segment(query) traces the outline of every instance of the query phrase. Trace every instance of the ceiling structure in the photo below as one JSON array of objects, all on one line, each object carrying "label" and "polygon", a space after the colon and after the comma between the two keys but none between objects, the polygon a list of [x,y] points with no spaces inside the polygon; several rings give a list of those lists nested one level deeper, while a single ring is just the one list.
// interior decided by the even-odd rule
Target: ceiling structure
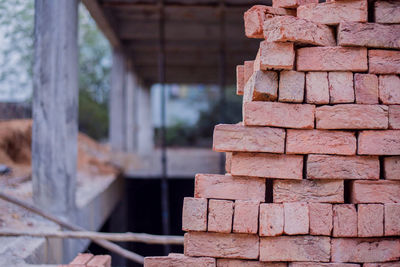
[{"label": "ceiling structure", "polygon": [[[167,83],[210,83],[219,84],[220,78],[221,62],[225,63],[225,78],[226,84],[234,84],[236,79],[236,65],[243,64],[243,60],[252,60],[257,52],[259,40],[245,38],[244,31],[243,13],[254,4],[271,5],[271,0],[223,0],[163,0],[164,23],[165,71]],[[147,84],[157,83],[160,41],[160,0],[83,0],[90,13],[106,36],[114,47],[120,46],[132,60],[136,74]]]}]

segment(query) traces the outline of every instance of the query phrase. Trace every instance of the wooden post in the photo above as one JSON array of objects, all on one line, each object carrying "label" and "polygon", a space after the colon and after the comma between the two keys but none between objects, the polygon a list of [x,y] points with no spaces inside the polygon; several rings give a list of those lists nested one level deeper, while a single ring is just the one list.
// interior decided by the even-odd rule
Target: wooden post
[{"label": "wooden post", "polygon": [[126,134],[125,125],[125,89],[124,91],[125,83],[125,76],[126,68],[125,63],[124,54],[121,49],[117,48],[113,48],[113,62],[111,74],[111,88],[110,93],[109,112],[110,116],[109,135],[110,140],[111,148],[116,151],[125,151],[125,132]]},{"label": "wooden post", "polygon": [[72,212],[75,208],[76,170],[77,158],[77,143],[78,81],[78,58],[77,35],[78,9],[78,0],[59,0],[55,1],[41,0],[35,0],[35,54],[33,88],[34,88],[33,105],[32,170],[34,202],[45,210],[58,214],[67,214]]}]

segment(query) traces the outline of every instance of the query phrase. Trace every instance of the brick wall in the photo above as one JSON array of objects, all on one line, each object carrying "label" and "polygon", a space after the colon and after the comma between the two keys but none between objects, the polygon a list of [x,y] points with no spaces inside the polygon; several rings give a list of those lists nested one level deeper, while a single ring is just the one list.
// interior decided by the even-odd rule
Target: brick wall
[{"label": "brick wall", "polygon": [[331,0],[321,4],[316,0],[273,0],[273,7],[254,6],[244,14],[246,37],[263,39],[255,59],[237,67],[237,94],[243,96],[243,121],[235,125],[219,125],[215,126],[213,150],[227,153],[226,175],[197,174],[195,184],[195,197],[184,199],[183,216],[183,230],[188,231],[185,235],[185,254],[146,258],[144,266],[224,266],[228,267],[247,266],[290,266],[295,267],[328,266],[345,267],[400,266],[400,28],[400,1],[373,1],[369,6],[367,0]]}]

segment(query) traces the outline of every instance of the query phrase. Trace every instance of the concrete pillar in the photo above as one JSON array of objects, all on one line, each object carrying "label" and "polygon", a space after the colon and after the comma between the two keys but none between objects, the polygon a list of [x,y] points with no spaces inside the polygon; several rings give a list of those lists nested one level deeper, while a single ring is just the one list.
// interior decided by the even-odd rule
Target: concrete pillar
[{"label": "concrete pillar", "polygon": [[59,0],[55,1],[41,0],[35,0],[35,45],[33,90],[34,88],[33,105],[32,168],[33,190],[33,197],[36,204],[42,208],[55,214],[64,215],[71,214],[75,207],[76,173],[78,120],[78,57],[77,34],[78,10],[78,0]]},{"label": "concrete pillar", "polygon": [[135,113],[136,99],[137,79],[133,71],[132,61],[128,59],[127,64],[126,78],[125,91],[125,120],[124,125],[125,123],[125,140],[124,147],[126,152],[134,153],[135,149],[135,135],[136,137],[135,128]]},{"label": "concrete pillar", "polygon": [[150,90],[142,86],[138,86],[137,99],[138,100],[137,105],[137,153],[143,156],[152,155],[154,148],[154,132],[152,120],[151,103],[151,99]]}]

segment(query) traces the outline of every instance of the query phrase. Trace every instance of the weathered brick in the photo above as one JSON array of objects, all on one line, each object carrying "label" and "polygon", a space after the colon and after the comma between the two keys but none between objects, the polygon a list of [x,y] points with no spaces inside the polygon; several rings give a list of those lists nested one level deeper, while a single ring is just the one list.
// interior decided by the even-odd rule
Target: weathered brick
[{"label": "weathered brick", "polygon": [[336,42],[334,34],[330,27],[322,24],[317,24],[306,20],[291,16],[278,16],[265,21],[263,29],[264,31],[264,38],[269,42],[293,42],[301,44],[307,44],[323,46],[335,46]]},{"label": "weathered brick", "polygon": [[322,203],[309,203],[309,211],[310,223],[309,221],[310,227],[310,234],[313,235],[323,235],[330,236],[333,228],[333,215],[332,204]]},{"label": "weathered brick", "polygon": [[338,44],[342,46],[358,46],[374,48],[400,48],[400,25],[386,25],[375,23],[342,22],[339,26],[338,31]]},{"label": "weathered brick", "polygon": [[336,47],[311,47],[299,48],[297,51],[297,70],[300,71],[368,71],[367,52],[367,48],[342,47],[338,46]]},{"label": "weathered brick", "polygon": [[385,179],[390,180],[400,180],[400,156],[396,156],[392,157],[385,157],[384,160],[384,173]]},{"label": "weathered brick", "polygon": [[382,104],[400,104],[400,78],[396,75],[380,75],[379,78],[379,98]]},{"label": "weathered brick", "polygon": [[387,130],[385,131],[364,131],[360,132],[358,139],[358,154],[365,155],[398,155],[400,150],[400,130]]},{"label": "weathered brick", "polygon": [[88,267],[111,267],[111,256],[109,255],[96,255],[85,265]]},{"label": "weathered brick", "polygon": [[279,88],[279,102],[287,102],[302,103],[304,98],[305,78],[305,72],[289,71],[280,71]]},{"label": "weathered brick", "polygon": [[241,260],[223,259],[217,259],[217,267],[287,267],[287,263],[273,263],[269,262],[251,261]]},{"label": "weathered brick", "polygon": [[245,86],[252,75],[254,70],[254,61],[245,61],[244,64],[244,86]]},{"label": "weathered brick", "polygon": [[389,129],[400,129],[400,105],[390,105],[389,108]]},{"label": "weathered brick", "polygon": [[220,124],[215,126],[213,140],[213,150],[221,152],[226,151],[260,152],[280,153],[284,153],[285,132],[284,129],[265,127],[247,127],[240,125]]},{"label": "weathered brick", "polygon": [[295,55],[293,43],[277,43],[262,41],[260,44],[260,70],[267,70],[271,69],[276,70],[286,69],[291,70],[293,69],[294,59]]},{"label": "weathered brick", "polygon": [[400,6],[396,0],[391,0],[385,1],[379,0],[381,1],[376,1],[374,4],[374,13],[375,21],[379,23],[400,23]]},{"label": "weathered brick", "polygon": [[339,205],[333,205],[333,237],[357,237],[357,212],[354,204],[341,204]]},{"label": "weathered brick", "polygon": [[232,229],[233,211],[233,201],[222,200],[210,199],[208,207],[208,231],[211,232],[230,233]]},{"label": "weathered brick", "polygon": [[303,202],[292,202],[290,203],[283,203],[284,209],[284,233],[288,235],[294,235],[309,234],[309,211],[307,203]]},{"label": "weathered brick", "polygon": [[400,203],[400,181],[386,180],[369,181],[363,180],[356,180],[351,183],[351,195],[350,195],[352,203]]},{"label": "weathered brick", "polygon": [[353,103],[354,101],[353,72],[328,72],[329,90],[330,102],[331,104],[344,103]]},{"label": "weathered brick", "polygon": [[329,91],[328,76],[327,72],[308,72],[306,75],[306,101],[307,103],[318,104],[328,104],[329,102]]},{"label": "weathered brick", "polygon": [[200,198],[230,199],[233,200],[257,200],[261,202],[265,202],[265,179],[257,178],[237,177],[233,177],[230,175],[202,174],[197,174],[195,180],[195,197]]},{"label": "weathered brick", "polygon": [[309,155],[307,161],[307,178],[310,179],[379,179],[380,170],[378,157],[364,156],[341,156],[319,155]]},{"label": "weathered brick", "polygon": [[344,189],[343,180],[309,180],[304,179],[300,180],[273,180],[273,203],[292,202],[315,202],[338,203],[342,203],[344,200]]},{"label": "weathered brick", "polygon": [[260,206],[260,215],[259,236],[277,236],[283,234],[284,222],[284,212],[282,204],[268,203],[262,203]]},{"label": "weathered brick", "polygon": [[400,239],[364,238],[332,238],[332,262],[358,262],[362,263],[371,262],[381,262],[398,260],[400,257]]},{"label": "weathered brick", "polygon": [[356,103],[361,104],[377,104],[379,103],[378,98],[378,79],[377,75],[371,74],[363,74],[357,73],[354,75],[355,95],[356,99]]},{"label": "weathered brick", "polygon": [[263,38],[263,24],[266,19],[272,18],[276,15],[290,15],[295,16],[296,12],[293,10],[281,8],[276,8],[268,6],[260,5],[254,5],[248,10],[244,14],[245,33],[248,38]]},{"label": "weathered brick", "polygon": [[384,205],[385,212],[384,210],[385,218],[384,220],[385,224],[385,235],[388,236],[399,236],[400,234],[400,204],[397,204],[389,203]]},{"label": "weathered brick", "polygon": [[316,108],[316,128],[321,129],[388,129],[388,107],[384,105],[370,105],[348,104],[339,104],[332,106],[322,106]]},{"label": "weathered brick", "polygon": [[297,130],[287,129],[286,146],[286,153],[291,154],[311,154],[313,153],[330,154],[355,155],[356,151],[356,138],[353,132],[338,131],[316,130]]},{"label": "weathered brick", "polygon": [[278,76],[277,72],[271,71],[264,71],[258,70],[260,71],[254,71],[252,75],[246,84],[244,90],[244,98],[243,96],[244,101],[275,101],[278,96]]},{"label": "weathered brick", "polygon": [[318,23],[332,25],[336,25],[340,23],[345,21],[354,22],[366,22],[368,18],[368,4],[367,0],[356,0],[352,1],[338,1],[328,3],[312,4],[300,6],[297,10],[297,17],[305,19]]},{"label": "weathered brick", "polygon": [[201,198],[197,198],[185,197],[184,200],[182,216],[182,231],[207,231],[207,199]]},{"label": "weathered brick", "polygon": [[258,230],[258,223],[259,207],[260,203],[257,201],[252,201],[236,200],[234,208],[233,231],[235,233],[241,233],[256,234]]},{"label": "weathered brick", "polygon": [[260,237],[260,261],[306,261],[325,262],[329,262],[330,258],[330,237],[308,236],[279,236],[277,237]]},{"label": "weathered brick", "polygon": [[[360,267],[360,265],[359,264],[343,263],[330,263],[312,262],[292,262],[294,263],[289,263],[289,267]],[[334,1],[335,0],[330,0],[332,1]]]},{"label": "weathered brick", "polygon": [[241,234],[229,234],[215,233],[195,232],[185,233],[184,246],[185,255],[197,257],[200,256],[224,258],[254,259],[257,259],[259,255],[259,239],[257,235]]},{"label": "weathered brick", "polygon": [[383,236],[384,214],[384,206],[380,204],[358,204],[358,237],[376,237]]},{"label": "weathered brick", "polygon": [[258,126],[269,126],[287,128],[296,128],[309,129],[314,128],[314,119],[315,107],[314,105],[281,103],[275,102],[249,102],[244,104],[244,118],[243,120],[245,125]]},{"label": "weathered brick", "polygon": [[231,171],[232,175],[256,177],[291,179],[302,179],[303,161],[303,156],[295,155],[268,154],[264,153],[245,153],[235,152],[232,156],[232,162]]},{"label": "weathered brick", "polygon": [[170,254],[169,256],[157,257],[146,257],[144,261],[144,267],[151,267],[170,266],[191,267],[195,266],[210,267],[215,267],[216,265],[216,261],[214,258],[202,257],[190,257],[182,255],[176,254]]},{"label": "weathered brick", "polygon": [[298,6],[313,3],[318,3],[318,0],[273,0],[272,3],[273,7],[290,8],[297,8]]},{"label": "weathered brick", "polygon": [[226,173],[230,173],[231,171],[231,164],[232,152],[226,152],[225,155],[225,169]]},{"label": "weathered brick", "polygon": [[369,50],[368,52],[369,64],[369,71],[370,73],[381,74],[400,74],[400,51],[386,50]]},{"label": "weathered brick", "polygon": [[244,91],[244,85],[245,87],[244,80],[244,65],[237,65],[236,68],[236,94],[239,95],[243,95]]},{"label": "weathered brick", "polygon": [[365,263],[364,262],[363,267],[399,267],[400,265],[400,261],[396,261],[396,262],[377,263]]},{"label": "weathered brick", "polygon": [[81,253],[73,259],[70,263],[72,265],[86,265],[94,256],[93,254],[89,253]]}]

